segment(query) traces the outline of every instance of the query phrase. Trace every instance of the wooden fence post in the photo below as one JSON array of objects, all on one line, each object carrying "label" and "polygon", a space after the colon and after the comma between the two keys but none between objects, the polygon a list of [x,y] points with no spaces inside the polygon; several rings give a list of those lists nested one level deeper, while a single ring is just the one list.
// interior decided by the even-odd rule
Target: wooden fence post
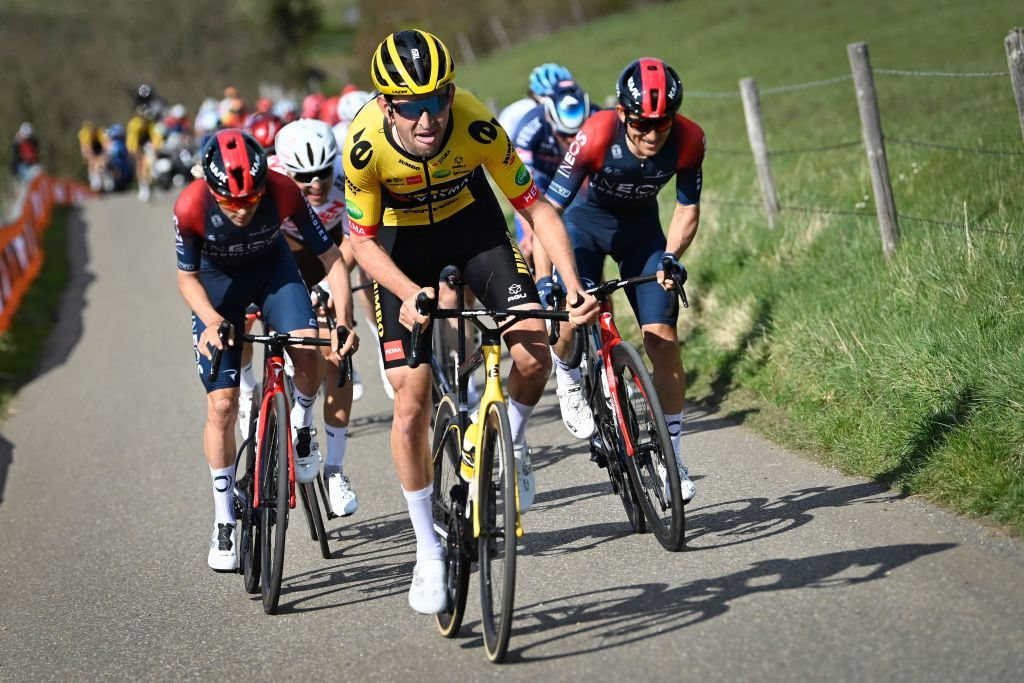
[{"label": "wooden fence post", "polygon": [[476,61],[476,54],[468,37],[464,32],[460,32],[457,36],[460,50],[460,56],[468,63],[472,63]]},{"label": "wooden fence post", "polygon": [[577,25],[583,25],[586,21],[586,16],[582,5],[581,0],[570,0],[570,8],[574,20]]},{"label": "wooden fence post", "polygon": [[503,49],[509,48],[512,44],[508,34],[501,20],[496,15],[492,15],[490,19],[491,28],[498,42],[499,46]]},{"label": "wooden fence post", "polygon": [[774,179],[768,157],[768,151],[761,112],[758,89],[754,78],[745,78],[740,81],[740,87],[743,104],[748,136],[756,167],[769,228],[773,228],[780,212],[778,197]]},{"label": "wooden fence post", "polygon": [[848,44],[848,55],[855,86],[864,142],[871,174],[877,214],[884,252],[888,259],[900,242],[900,235],[885,150],[878,103],[870,65],[867,44],[861,42]]},{"label": "wooden fence post", "polygon": [[1004,42],[1007,56],[1012,85],[1018,111],[1022,135],[1024,137],[1024,29],[1018,27],[1010,30]]}]

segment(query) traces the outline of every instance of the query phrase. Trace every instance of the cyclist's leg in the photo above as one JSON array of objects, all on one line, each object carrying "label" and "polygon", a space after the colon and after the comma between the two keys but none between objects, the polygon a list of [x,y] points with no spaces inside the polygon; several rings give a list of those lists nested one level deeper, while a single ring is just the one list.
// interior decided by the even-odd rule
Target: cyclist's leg
[{"label": "cyclist's leg", "polygon": [[[394,412],[391,436],[392,458],[407,505],[416,540],[416,563],[408,599],[411,608],[419,613],[438,614],[446,607],[445,570],[443,550],[433,526],[432,502],[433,470],[428,440],[431,405],[431,369],[426,363],[412,369],[406,365],[411,348],[411,332],[399,323],[401,300],[375,282],[374,288],[375,318],[378,322],[378,340],[388,380],[394,390]],[[439,270],[446,265],[442,245],[452,244],[445,237],[445,228],[440,226],[435,231],[400,230],[385,237],[394,239],[390,253],[395,263],[410,279],[422,286],[436,287]],[[431,337],[428,329],[421,340],[428,353]]]}]

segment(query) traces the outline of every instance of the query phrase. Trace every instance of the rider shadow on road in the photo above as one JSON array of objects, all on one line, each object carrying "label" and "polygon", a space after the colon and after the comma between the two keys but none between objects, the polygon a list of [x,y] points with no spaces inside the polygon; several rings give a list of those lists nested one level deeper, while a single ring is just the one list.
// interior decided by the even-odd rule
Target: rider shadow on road
[{"label": "rider shadow on road", "polygon": [[[340,528],[329,528],[338,521],[328,522],[328,533],[332,556],[322,567],[295,575],[286,573],[283,579],[279,614],[307,612],[344,607],[406,593],[415,563],[415,542],[408,518],[404,513],[394,513],[353,523],[342,520]],[[310,543],[311,550],[314,546],[303,533],[305,529],[301,525],[293,524],[294,535],[289,533],[289,544]]]},{"label": "rider shadow on road", "polygon": [[13,460],[13,444],[0,434],[0,505],[2,505],[8,471]]},{"label": "rider shadow on road", "polygon": [[850,505],[889,503],[906,497],[876,484],[859,483],[841,487],[822,486],[799,489],[776,499],[760,497],[721,502],[696,508],[688,507],[686,516],[687,530],[687,551],[701,551],[735,545],[791,531],[813,520],[812,510],[825,508],[832,509]]},{"label": "rider shadow on road", "polygon": [[[759,561],[742,571],[714,578],[700,579],[676,586],[663,583],[650,583],[627,585],[579,594],[570,592],[561,597],[516,608],[513,644],[507,662],[531,662],[562,659],[620,647],[676,631],[725,614],[741,599],[761,593],[810,588],[837,590],[883,579],[894,569],[924,557],[957,547],[951,543],[880,546],[791,559],[784,558]],[[515,649],[515,643],[530,640],[529,644]],[[537,641],[522,637],[539,634]]]}]

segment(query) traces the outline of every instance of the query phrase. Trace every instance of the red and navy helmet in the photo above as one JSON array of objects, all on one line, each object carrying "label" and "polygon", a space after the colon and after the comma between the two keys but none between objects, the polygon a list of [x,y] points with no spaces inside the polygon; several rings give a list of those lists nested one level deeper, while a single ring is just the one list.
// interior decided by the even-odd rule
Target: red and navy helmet
[{"label": "red and navy helmet", "polygon": [[654,58],[641,58],[630,63],[619,76],[616,87],[617,100],[630,115],[641,118],[661,118],[674,115],[680,107],[683,95],[683,87],[680,79],[676,72],[661,60]]},{"label": "red and navy helmet", "polygon": [[266,153],[270,154],[274,152],[274,143],[277,133],[284,125],[279,117],[269,112],[258,112],[249,116],[246,120],[244,126],[245,132],[249,133],[263,148]]},{"label": "red and navy helmet", "polygon": [[211,191],[222,197],[239,199],[252,196],[260,192],[266,184],[268,173],[267,157],[261,146],[254,138],[237,128],[227,128],[219,131],[213,135],[207,143],[202,154],[202,164],[205,180]]}]

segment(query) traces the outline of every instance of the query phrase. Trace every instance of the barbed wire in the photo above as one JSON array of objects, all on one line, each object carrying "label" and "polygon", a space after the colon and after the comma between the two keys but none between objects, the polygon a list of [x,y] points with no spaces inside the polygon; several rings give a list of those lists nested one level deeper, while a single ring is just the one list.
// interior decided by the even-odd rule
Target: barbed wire
[{"label": "barbed wire", "polygon": [[975,148],[969,148],[925,142],[885,137],[885,141],[896,144],[917,147],[937,149],[947,151],[963,152],[986,155],[1003,156],[1024,156],[1024,151],[1017,151]]},{"label": "barbed wire", "polygon": [[775,150],[768,150],[768,157],[809,153],[813,153],[843,149],[854,147],[861,147],[863,144],[861,140],[852,141],[816,147],[794,148]]},{"label": "barbed wire", "polygon": [[872,72],[878,74],[902,76],[913,77],[934,77],[957,78],[983,78],[1004,77],[1009,75],[1008,71],[996,72],[950,72],[928,71],[918,71],[880,68],[872,67]]},{"label": "barbed wire", "polygon": [[906,215],[907,214],[897,213],[897,218],[902,221],[907,221],[921,223],[943,227],[955,228],[962,231],[966,228],[970,233],[978,232],[1003,236],[1018,239],[1024,237],[1024,233],[1011,231],[1007,229],[1000,230],[992,228],[967,224],[966,227],[963,221],[950,221]]},{"label": "barbed wire", "polygon": [[709,147],[707,151],[709,153],[719,154],[729,156],[751,156],[751,149],[729,148],[725,148]]},{"label": "barbed wire", "polygon": [[827,207],[807,207],[799,206],[781,205],[779,211],[809,214],[830,215],[843,215],[867,218],[873,218],[875,214],[861,211],[831,208]]},{"label": "barbed wire", "polygon": [[809,82],[763,89],[759,91],[761,95],[767,95],[783,93],[819,87],[847,81],[853,78],[852,74],[847,74],[832,78]]}]

